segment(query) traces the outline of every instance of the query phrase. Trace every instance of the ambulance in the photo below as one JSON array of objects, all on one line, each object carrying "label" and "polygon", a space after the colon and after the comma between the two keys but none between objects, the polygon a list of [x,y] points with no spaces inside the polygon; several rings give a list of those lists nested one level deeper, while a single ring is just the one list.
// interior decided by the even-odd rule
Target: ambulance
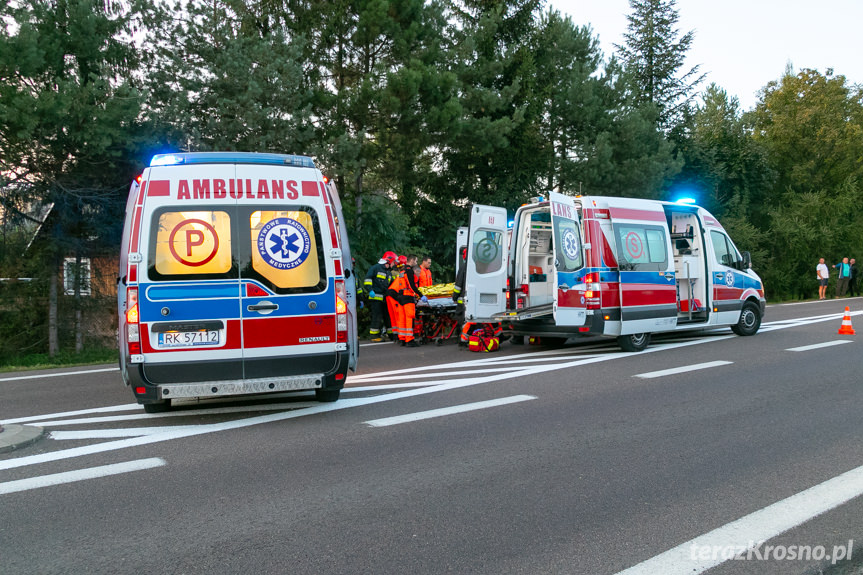
[{"label": "ambulance", "polygon": [[121,248],[118,293],[120,367],[124,381],[147,412],[165,411],[176,400],[314,389],[318,401],[337,401],[349,369],[355,370],[357,361],[356,290],[349,246],[337,190],[307,156],[277,154],[212,152],[156,155],[129,191]]},{"label": "ambulance", "polygon": [[[522,341],[526,335],[547,343],[560,343],[573,336],[613,336],[624,351],[641,351],[649,345],[651,334],[729,326],[737,335],[748,336],[757,333],[766,307],[763,284],[752,268],[749,252],[739,252],[721,223],[706,210],[693,204],[610,197],[572,196],[551,192],[547,200],[540,198],[518,209],[511,223],[503,207],[472,205],[468,242],[468,265],[465,290],[465,319],[475,322],[500,322],[514,341]],[[507,229],[511,226],[512,239],[507,241]]]}]

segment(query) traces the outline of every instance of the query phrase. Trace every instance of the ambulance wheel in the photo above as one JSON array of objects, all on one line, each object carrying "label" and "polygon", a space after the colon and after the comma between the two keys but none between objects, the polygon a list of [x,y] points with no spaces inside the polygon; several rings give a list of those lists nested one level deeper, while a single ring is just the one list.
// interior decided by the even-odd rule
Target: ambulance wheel
[{"label": "ambulance wheel", "polygon": [[153,403],[144,404],[144,409],[146,413],[162,413],[168,411],[170,408],[171,404],[170,400],[163,400]]},{"label": "ambulance wheel", "polygon": [[568,338],[562,337],[542,337],[541,341],[542,345],[547,347],[558,348],[564,346],[568,340]]},{"label": "ambulance wheel", "polygon": [[638,334],[634,334],[619,336],[617,339],[619,345],[624,351],[631,352],[639,352],[644,350],[648,345],[650,341],[650,333],[642,333]]},{"label": "ambulance wheel", "polygon": [[338,400],[340,395],[340,389],[325,389],[319,388],[315,390],[316,400],[320,402],[334,402]]},{"label": "ambulance wheel", "polygon": [[753,335],[759,330],[761,322],[761,316],[759,308],[754,302],[746,301],[743,306],[740,317],[737,323],[731,327],[732,331],[739,336],[749,336]]}]

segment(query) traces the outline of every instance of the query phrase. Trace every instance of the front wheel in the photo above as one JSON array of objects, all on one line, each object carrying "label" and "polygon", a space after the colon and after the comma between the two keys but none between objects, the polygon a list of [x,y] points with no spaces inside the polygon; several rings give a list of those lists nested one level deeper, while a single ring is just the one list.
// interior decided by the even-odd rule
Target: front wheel
[{"label": "front wheel", "polygon": [[761,315],[759,306],[750,300],[744,303],[738,322],[730,327],[735,334],[742,336],[750,336],[755,334],[759,330],[761,322]]},{"label": "front wheel", "polygon": [[639,352],[644,350],[648,345],[650,341],[650,333],[640,333],[638,334],[622,335],[617,338],[618,344],[624,351],[631,352]]}]

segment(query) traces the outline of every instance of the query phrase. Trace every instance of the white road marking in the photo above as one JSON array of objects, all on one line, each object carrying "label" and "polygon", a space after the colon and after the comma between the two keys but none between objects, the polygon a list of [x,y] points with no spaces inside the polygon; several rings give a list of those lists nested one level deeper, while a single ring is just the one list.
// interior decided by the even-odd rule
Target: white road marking
[{"label": "white road marking", "polygon": [[366,421],[365,423],[373,427],[383,427],[461,413],[536,399],[536,396],[524,395],[517,395],[509,397],[466,404],[396,416]]},{"label": "white road marking", "polygon": [[136,403],[132,404],[128,404],[87,409],[49,414],[40,415],[1,420],[0,423],[5,424],[33,422],[53,418],[72,417],[70,416],[85,415],[95,413],[105,413],[121,411],[141,410],[142,406]]},{"label": "white road marking", "polygon": [[19,376],[4,378],[0,378],[0,382],[14,381],[32,379],[37,379],[53,377],[69,376],[94,373],[119,371],[119,367],[114,367],[112,368],[105,368],[57,373],[40,374],[36,375]]},{"label": "white road marking", "polygon": [[730,559],[725,553],[713,553],[706,560],[697,554],[700,549],[732,549],[743,551],[757,548],[760,544],[839,506],[863,494],[863,465],[734,521],[671,549],[621,572],[616,575],[650,575],[660,573],[664,575],[697,575]]},{"label": "white road marking", "polygon": [[171,426],[128,428],[97,429],[91,430],[67,431],[53,431],[48,434],[50,439],[62,441],[63,440],[107,439],[126,437],[137,437],[159,433],[163,433],[167,430],[188,430],[197,427],[197,425],[183,425],[179,426]]},{"label": "white road marking", "polygon": [[166,462],[160,458],[149,458],[138,460],[90,468],[0,483],[0,495],[74,482],[103,477],[164,466]]},{"label": "white road marking", "polygon": [[852,340],[837,340],[833,341],[816,344],[786,349],[786,351],[800,352],[823,348],[848,343],[852,343]]},{"label": "white road marking", "polygon": [[55,427],[69,425],[76,425],[159,418],[188,416],[211,415],[264,411],[275,411],[308,408],[319,404],[316,400],[312,402],[301,402],[270,404],[257,404],[240,406],[218,407],[203,409],[172,411],[152,414],[146,413],[85,418],[42,421],[37,420],[35,424],[44,427]]},{"label": "white road marking", "polygon": [[634,377],[645,378],[654,378],[705,369],[731,364],[734,362],[720,360],[716,361],[696,364],[663,370],[634,375]]}]

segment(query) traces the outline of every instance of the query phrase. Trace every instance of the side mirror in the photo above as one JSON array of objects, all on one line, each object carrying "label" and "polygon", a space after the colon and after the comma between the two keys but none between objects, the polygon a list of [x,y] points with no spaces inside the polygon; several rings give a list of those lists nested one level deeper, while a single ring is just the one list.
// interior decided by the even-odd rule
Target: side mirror
[{"label": "side mirror", "polygon": [[751,269],[752,265],[750,252],[744,251],[742,254],[742,261],[743,271]]}]

